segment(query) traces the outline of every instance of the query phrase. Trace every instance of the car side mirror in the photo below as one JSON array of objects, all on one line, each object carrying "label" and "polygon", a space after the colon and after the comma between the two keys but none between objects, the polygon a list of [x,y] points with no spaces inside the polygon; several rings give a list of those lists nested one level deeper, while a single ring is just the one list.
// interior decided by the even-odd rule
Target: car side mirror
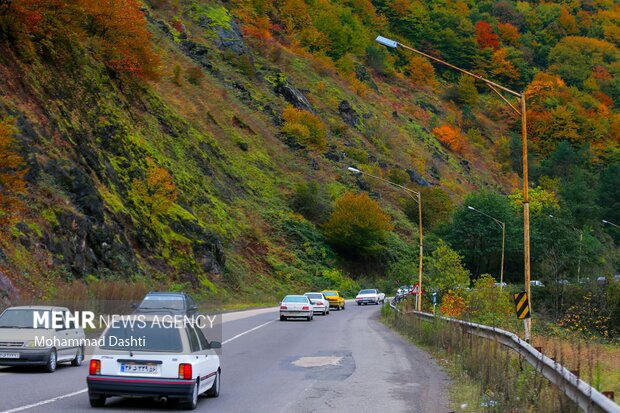
[{"label": "car side mirror", "polygon": [[198,306],[196,305],[191,305],[189,308],[190,311],[194,311],[198,310]]},{"label": "car side mirror", "polygon": [[221,349],[222,345],[221,342],[217,341],[211,341],[210,344],[210,348],[213,349]]}]

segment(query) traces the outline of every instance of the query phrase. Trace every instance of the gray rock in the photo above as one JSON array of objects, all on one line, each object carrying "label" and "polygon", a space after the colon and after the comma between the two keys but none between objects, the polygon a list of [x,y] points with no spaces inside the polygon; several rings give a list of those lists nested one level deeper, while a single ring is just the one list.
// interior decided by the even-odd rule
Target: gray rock
[{"label": "gray rock", "polygon": [[410,169],[407,169],[406,171],[411,181],[416,183],[421,186],[428,187],[428,186],[432,186],[432,184],[428,182],[425,178],[415,171]]},{"label": "gray rock", "polygon": [[276,72],[273,77],[268,78],[273,87],[275,93],[280,94],[285,100],[296,108],[308,111],[317,114],[314,108],[302,92],[291,84],[281,72]]},{"label": "gray rock", "polygon": [[346,100],[342,100],[339,105],[338,109],[341,117],[344,122],[348,125],[357,129],[360,125],[360,115],[351,107],[350,103]]},{"label": "gray rock", "polygon": [[193,60],[208,70],[212,70],[213,66],[209,60],[209,51],[207,47],[203,45],[192,40],[185,39],[180,42],[180,47],[183,52]]}]

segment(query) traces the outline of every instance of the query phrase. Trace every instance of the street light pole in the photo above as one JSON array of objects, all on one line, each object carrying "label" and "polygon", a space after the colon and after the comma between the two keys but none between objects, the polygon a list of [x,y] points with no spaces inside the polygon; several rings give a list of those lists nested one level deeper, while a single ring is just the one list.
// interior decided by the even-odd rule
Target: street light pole
[{"label": "street light pole", "polygon": [[[365,175],[376,179],[403,190],[415,201],[418,203],[419,208],[419,260],[418,283],[418,288],[417,311],[421,311],[422,293],[423,256],[423,238],[422,215],[422,206],[421,193],[383,178],[360,170],[349,166],[347,169],[354,174]],[[416,197],[412,196],[416,194]]]},{"label": "street light pole", "polygon": [[491,219],[501,227],[502,231],[502,243],[501,256],[500,279],[500,291],[503,291],[503,285],[504,263],[505,239],[505,223],[495,218],[490,215],[483,212],[471,206],[468,206],[468,209],[479,213]]},{"label": "street light pole", "polygon": [[[380,44],[392,48],[402,47],[417,54],[421,55],[433,61],[451,68],[483,82],[505,102],[515,113],[521,117],[522,153],[523,185],[524,242],[524,269],[525,287],[529,302],[530,310],[532,312],[530,277],[530,234],[529,191],[528,164],[527,137],[526,100],[525,93],[518,93],[485,78],[418,50],[393,40],[380,36],[375,39]],[[531,326],[531,317],[525,320],[525,339],[529,342]],[[520,108],[518,108],[510,102],[502,92],[515,96],[520,101]]]},{"label": "street light pole", "polygon": [[607,220],[602,220],[602,223],[605,224],[610,225],[619,229],[620,229],[620,225],[618,225],[614,223]]}]

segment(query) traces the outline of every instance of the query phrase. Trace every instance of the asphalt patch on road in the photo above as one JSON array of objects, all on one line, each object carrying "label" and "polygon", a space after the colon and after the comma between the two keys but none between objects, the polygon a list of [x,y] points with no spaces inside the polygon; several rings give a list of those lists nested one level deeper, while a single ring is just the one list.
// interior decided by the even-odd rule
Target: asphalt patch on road
[{"label": "asphalt patch on road", "polygon": [[283,365],[284,369],[304,372],[306,379],[315,379],[339,381],[343,381],[353,374],[356,368],[355,361],[350,351],[338,351],[334,352],[321,352],[309,355],[302,355],[284,360]]}]

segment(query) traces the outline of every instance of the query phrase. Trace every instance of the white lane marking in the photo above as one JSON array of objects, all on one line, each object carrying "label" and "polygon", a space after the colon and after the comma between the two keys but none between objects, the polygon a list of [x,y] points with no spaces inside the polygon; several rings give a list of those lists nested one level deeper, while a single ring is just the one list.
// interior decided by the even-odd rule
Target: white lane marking
[{"label": "white lane marking", "polygon": [[55,397],[50,399],[31,404],[27,405],[0,412],[1,413],[14,413],[44,405],[55,402],[59,400],[71,397],[87,392],[88,389],[83,389],[78,391],[64,395]]},{"label": "white lane marking", "polygon": [[246,331],[236,335],[222,342],[222,346],[236,339],[249,333],[259,329],[277,320],[272,320]]}]

